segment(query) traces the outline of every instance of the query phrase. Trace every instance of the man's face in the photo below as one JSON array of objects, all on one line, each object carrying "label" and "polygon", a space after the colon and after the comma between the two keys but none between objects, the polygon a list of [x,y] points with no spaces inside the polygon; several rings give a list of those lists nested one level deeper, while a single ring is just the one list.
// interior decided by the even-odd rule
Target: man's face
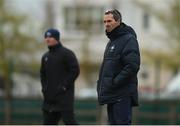
[{"label": "man's face", "polygon": [[104,17],[104,25],[108,33],[109,32],[110,32],[120,24],[120,22],[119,21],[115,21],[115,19],[114,19],[112,14],[105,14]]},{"label": "man's face", "polygon": [[57,44],[58,42],[55,38],[51,37],[46,37],[45,39],[45,43],[46,42],[48,46],[53,46]]}]

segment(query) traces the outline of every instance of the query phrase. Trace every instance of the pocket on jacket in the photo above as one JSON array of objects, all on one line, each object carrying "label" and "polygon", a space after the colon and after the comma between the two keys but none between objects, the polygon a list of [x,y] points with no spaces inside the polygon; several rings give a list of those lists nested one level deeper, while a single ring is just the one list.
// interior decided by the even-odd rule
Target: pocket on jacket
[{"label": "pocket on jacket", "polygon": [[106,77],[102,79],[101,83],[103,92],[111,92],[112,90],[112,85],[113,87],[112,82],[112,78],[110,77]]},{"label": "pocket on jacket", "polygon": [[111,86],[112,84],[112,78],[110,77],[105,77],[104,79],[103,77],[102,83],[107,86]]}]

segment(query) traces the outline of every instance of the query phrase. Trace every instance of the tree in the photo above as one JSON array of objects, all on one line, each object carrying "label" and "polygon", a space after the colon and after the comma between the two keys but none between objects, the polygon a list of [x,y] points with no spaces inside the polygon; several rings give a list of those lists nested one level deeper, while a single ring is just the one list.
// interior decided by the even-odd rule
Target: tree
[{"label": "tree", "polygon": [[5,124],[10,124],[10,120],[11,114],[10,116],[11,110],[11,97],[12,99],[11,92],[12,82],[11,77],[13,69],[14,70],[22,69],[22,64],[26,63],[23,57],[26,56],[31,57],[35,51],[39,47],[37,41],[32,35],[28,33],[27,24],[28,19],[26,16],[17,14],[13,14],[13,12],[10,12],[9,8],[5,8],[5,0],[1,0],[0,3],[0,59],[0,71],[3,77],[4,83],[4,90],[5,110]]},{"label": "tree", "polygon": [[54,2],[50,0],[46,0],[44,4],[46,4],[44,6],[44,10],[46,13],[45,24],[46,28],[50,28],[55,26],[55,6],[54,8],[55,4],[54,6],[55,3]]},{"label": "tree", "polygon": [[173,0],[169,1],[162,1],[166,3],[167,8],[163,9],[158,9],[158,10],[154,8],[149,4],[147,4],[140,2],[136,2],[140,7],[150,13],[157,19],[158,19],[163,26],[166,31],[167,35],[162,38],[165,43],[164,44],[168,45],[170,52],[165,53],[159,52],[154,52],[154,53],[146,51],[146,55],[153,58],[154,59],[158,59],[165,63],[168,66],[173,69],[175,73],[178,71],[180,64],[180,1],[178,0]]}]

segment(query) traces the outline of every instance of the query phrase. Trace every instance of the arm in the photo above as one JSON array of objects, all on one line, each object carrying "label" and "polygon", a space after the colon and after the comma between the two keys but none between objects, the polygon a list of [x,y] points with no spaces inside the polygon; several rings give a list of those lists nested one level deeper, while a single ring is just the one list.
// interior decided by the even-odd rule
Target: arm
[{"label": "arm", "polygon": [[64,84],[65,88],[67,88],[73,84],[74,84],[74,82],[77,78],[80,72],[79,64],[78,63],[77,59],[75,55],[72,51],[67,51],[65,54],[65,61],[66,67],[68,71],[67,72],[66,79],[65,77]]},{"label": "arm", "polygon": [[45,79],[46,81],[45,76],[45,70],[43,61],[44,59],[44,55],[41,59],[40,75],[41,83],[42,86],[45,85]]},{"label": "arm", "polygon": [[136,76],[137,73],[140,67],[140,56],[138,43],[136,39],[134,38],[130,38],[130,40],[128,40],[128,42],[124,49],[122,53],[122,62],[121,60],[123,67],[119,74],[113,79],[113,83],[115,87],[120,87],[127,83],[130,78],[131,80],[131,77]]}]

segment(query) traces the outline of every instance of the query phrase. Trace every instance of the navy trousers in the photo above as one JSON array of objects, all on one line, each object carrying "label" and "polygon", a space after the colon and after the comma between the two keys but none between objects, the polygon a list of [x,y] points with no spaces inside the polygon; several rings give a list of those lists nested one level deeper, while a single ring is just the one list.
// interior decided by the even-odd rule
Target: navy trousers
[{"label": "navy trousers", "polygon": [[131,97],[125,97],[118,100],[118,101],[107,105],[108,119],[109,124],[112,125],[131,125],[132,113]]}]

